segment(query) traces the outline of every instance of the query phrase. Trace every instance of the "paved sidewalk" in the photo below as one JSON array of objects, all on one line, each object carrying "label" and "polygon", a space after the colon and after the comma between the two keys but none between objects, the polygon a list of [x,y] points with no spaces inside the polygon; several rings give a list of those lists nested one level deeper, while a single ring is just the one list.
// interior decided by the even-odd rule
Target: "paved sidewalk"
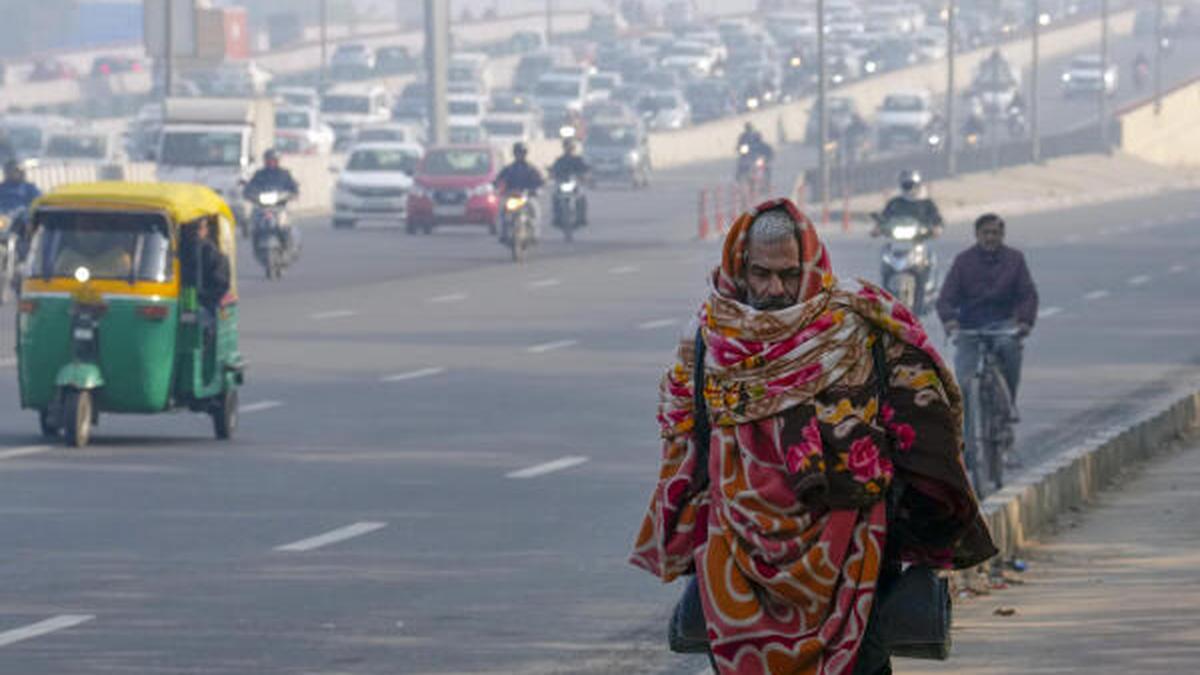
[{"label": "paved sidewalk", "polygon": [[[982,212],[990,210],[1014,215],[1138,198],[1166,192],[1200,187],[1200,169],[1176,169],[1149,163],[1131,156],[1118,153],[1110,157],[1102,155],[1080,155],[1050,161],[1041,166],[1028,165],[991,172],[964,175],[952,180],[934,181],[930,187],[930,195],[937,201],[947,220],[951,222],[970,219]],[[894,192],[889,190],[855,197],[850,202],[850,212],[863,217],[873,211],[879,211]],[[832,208],[839,209],[841,204],[836,202]]]},{"label": "paved sidewalk", "polygon": [[[1028,552],[1030,571],[1018,577],[1024,583],[956,604],[954,653],[947,663],[895,660],[898,675],[932,675],[936,673],[1004,674],[1015,673],[1193,673],[1200,662],[1200,490],[1200,447],[1194,444],[1184,451],[1172,451],[1154,460],[1145,471],[1102,495],[1093,509],[1061,518],[1058,533]],[[1016,611],[1007,617],[996,613],[999,609]]]}]

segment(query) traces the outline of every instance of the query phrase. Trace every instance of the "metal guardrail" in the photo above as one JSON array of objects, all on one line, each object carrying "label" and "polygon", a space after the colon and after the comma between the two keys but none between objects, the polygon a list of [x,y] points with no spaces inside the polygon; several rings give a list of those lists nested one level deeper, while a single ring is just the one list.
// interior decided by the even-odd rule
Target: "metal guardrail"
[{"label": "metal guardrail", "polygon": [[[949,177],[946,154],[918,151],[873,161],[852,163],[841,166],[834,165],[830,177],[830,194],[838,197],[876,192],[894,188],[899,174],[904,170],[915,169],[927,180],[943,180]],[[987,144],[973,148],[962,149],[957,152],[957,174],[979,173],[1028,164],[1033,161],[1033,141],[1028,139],[1007,140],[994,146]],[[1102,153],[1108,150],[1101,139],[1099,123],[1041,138],[1041,159],[1046,160],[1082,154]],[[805,172],[805,182],[813,191],[810,197],[819,199],[820,173],[815,168]],[[1120,146],[1119,125],[1113,120],[1113,131],[1110,135],[1112,146]]]}]

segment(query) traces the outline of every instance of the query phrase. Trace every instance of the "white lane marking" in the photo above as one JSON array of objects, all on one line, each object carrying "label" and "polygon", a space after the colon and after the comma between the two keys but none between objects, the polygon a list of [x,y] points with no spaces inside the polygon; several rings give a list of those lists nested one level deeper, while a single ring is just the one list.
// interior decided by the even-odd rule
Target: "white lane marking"
[{"label": "white lane marking", "polygon": [[330,310],[332,311],[317,312],[309,315],[309,318],[315,320],[325,320],[350,317],[355,315],[358,313],[353,310]]},{"label": "white lane marking", "polygon": [[1097,233],[1100,236],[1109,236],[1113,233],[1114,229],[1110,227],[1103,227],[1098,230]]},{"label": "white lane marking", "polygon": [[1133,229],[1130,225],[1126,224],[1126,225],[1117,226],[1116,231],[1117,233],[1124,234],[1129,233]]},{"label": "white lane marking", "polygon": [[466,300],[469,296],[465,293],[457,292],[428,298],[428,303],[441,304],[459,302]]},{"label": "white lane marking", "polygon": [[34,446],[26,446],[0,451],[0,459],[10,459],[23,457],[42,453],[50,451],[53,447],[48,445],[38,445]]},{"label": "white lane marking", "polygon": [[585,456],[568,456],[562,458],[507,473],[506,477],[512,479],[528,479],[567,469],[588,462],[589,458]]},{"label": "white lane marking", "polygon": [[370,533],[388,526],[386,522],[367,522],[358,522],[312,537],[275,547],[274,551],[287,552],[302,552],[309,551]]},{"label": "white lane marking", "polygon": [[608,271],[609,274],[614,275],[626,275],[636,273],[639,269],[639,267],[628,265],[610,268]]},{"label": "white lane marking", "polygon": [[283,405],[281,401],[267,400],[239,406],[239,413],[246,414],[264,411],[279,407]]},{"label": "white lane marking", "polygon": [[1064,242],[1068,244],[1074,244],[1080,242],[1083,238],[1079,235],[1069,235],[1064,238]]},{"label": "white lane marking", "polygon": [[0,647],[7,646],[12,644],[76,626],[94,620],[96,615],[72,615],[67,614],[56,616],[30,625],[0,633]]},{"label": "white lane marking", "polygon": [[382,377],[381,382],[397,382],[413,380],[434,376],[444,373],[447,369],[440,367],[431,367],[403,373]]},{"label": "white lane marking", "polygon": [[640,330],[653,330],[673,326],[679,323],[679,319],[662,319],[649,321],[638,324],[637,328]]},{"label": "white lane marking", "polygon": [[1102,299],[1107,297],[1111,294],[1106,290],[1096,290],[1088,293],[1083,296],[1085,300],[1089,300],[1089,301]]},{"label": "white lane marking", "polygon": [[1038,316],[1040,318],[1047,318],[1055,316],[1062,313],[1063,309],[1059,307],[1047,307],[1039,311]]},{"label": "white lane marking", "polygon": [[577,340],[561,340],[552,342],[540,344],[528,347],[526,351],[533,354],[539,354],[566,348],[579,344]]},{"label": "white lane marking", "polygon": [[1127,283],[1132,286],[1139,286],[1147,284],[1151,281],[1151,277],[1148,275],[1138,275],[1128,279]]},{"label": "white lane marking", "polygon": [[1187,270],[1187,266],[1183,264],[1175,264],[1169,268],[1168,272],[1172,274],[1179,274],[1184,272]]},{"label": "white lane marking", "polygon": [[546,288],[558,286],[562,283],[559,279],[551,278],[536,280],[527,284],[527,288],[533,289]]}]

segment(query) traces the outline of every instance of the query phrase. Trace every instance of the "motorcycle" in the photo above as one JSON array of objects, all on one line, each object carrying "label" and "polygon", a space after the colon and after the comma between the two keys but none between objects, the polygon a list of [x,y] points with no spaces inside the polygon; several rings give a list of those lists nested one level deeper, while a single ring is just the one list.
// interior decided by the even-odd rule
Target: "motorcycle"
[{"label": "motorcycle", "polygon": [[573,241],[575,231],[584,225],[580,212],[582,189],[578,176],[558,182],[554,191],[553,202],[553,226],[562,231],[567,242]]},{"label": "motorcycle", "polygon": [[926,242],[934,237],[933,229],[914,218],[902,217],[885,220],[878,212],[870,215],[877,225],[871,236],[884,236],[888,238],[881,253],[882,263],[882,286],[919,317],[935,304],[940,287],[937,271],[937,256],[929,247]]},{"label": "motorcycle", "polygon": [[762,195],[769,192],[770,176],[770,169],[766,158],[762,153],[753,153],[749,144],[742,143],[738,149],[738,157],[735,180],[749,195],[754,196]]},{"label": "motorcycle", "polygon": [[1006,120],[1009,134],[1011,138],[1018,139],[1023,138],[1026,134],[1028,126],[1026,117],[1023,110],[1018,106],[1010,106],[1007,110]]},{"label": "motorcycle", "polygon": [[257,194],[254,199],[254,207],[250,217],[250,228],[256,260],[263,266],[267,279],[281,279],[284,269],[298,261],[300,249],[298,231],[287,224],[286,206],[292,194],[276,191],[264,191]]},{"label": "motorcycle", "polygon": [[0,305],[6,304],[19,286],[19,265],[24,256],[24,249],[28,247],[28,242],[24,241],[21,233],[27,213],[24,208],[19,208],[0,215]]},{"label": "motorcycle", "polygon": [[518,263],[525,262],[528,250],[536,243],[535,228],[531,206],[532,195],[527,191],[506,193],[503,198],[502,225],[502,232],[501,241],[510,247],[513,261]]}]

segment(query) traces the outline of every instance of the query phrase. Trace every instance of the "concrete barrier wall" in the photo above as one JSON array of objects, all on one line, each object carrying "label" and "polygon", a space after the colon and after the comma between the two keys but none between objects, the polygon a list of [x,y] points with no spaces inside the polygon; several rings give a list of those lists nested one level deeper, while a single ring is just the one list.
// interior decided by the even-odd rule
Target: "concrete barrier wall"
[{"label": "concrete barrier wall", "polygon": [[[738,135],[746,121],[751,121],[771,139],[794,142],[803,138],[814,97],[807,97],[793,103],[677,131],[652,134],[650,138],[651,153],[655,167],[667,168],[695,162],[727,159],[732,158]],[[946,77],[945,61],[937,61],[923,64],[849,84],[834,91],[834,95],[852,97],[864,114],[872,114],[888,94],[908,89],[923,88],[944,96]],[[1099,44],[1100,20],[1093,19],[1045,33],[1041,41],[1041,58],[1052,58]],[[977,66],[991,51],[990,47],[961,54],[956,60],[955,80],[963,86],[969,83]],[[1027,37],[1004,44],[1000,50],[1014,67],[1027,68],[1031,62],[1031,42]],[[1110,29],[1114,35],[1128,34],[1133,30],[1133,10],[1114,14],[1110,19]]]},{"label": "concrete barrier wall", "polygon": [[1174,167],[1200,167],[1200,127],[1197,123],[1200,118],[1200,78],[1173,90],[1163,97],[1161,110],[1152,101],[1119,113],[1118,118],[1121,130],[1121,148],[1127,153],[1153,163]]}]

